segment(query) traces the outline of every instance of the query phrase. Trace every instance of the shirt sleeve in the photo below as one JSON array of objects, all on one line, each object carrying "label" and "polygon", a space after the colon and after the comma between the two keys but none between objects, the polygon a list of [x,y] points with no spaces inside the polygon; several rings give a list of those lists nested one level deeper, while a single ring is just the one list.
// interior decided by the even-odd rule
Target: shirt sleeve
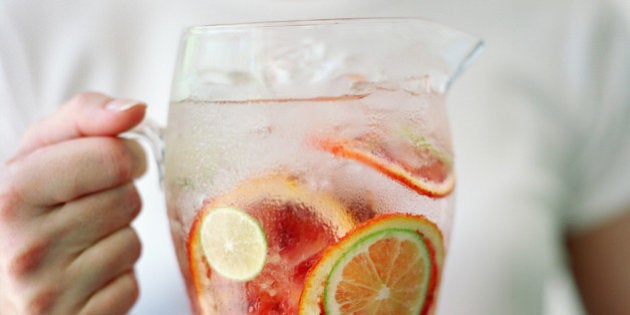
[{"label": "shirt sleeve", "polygon": [[630,211],[630,42],[629,13],[619,3],[602,1],[597,4],[593,0],[575,20],[573,27],[575,31],[569,37],[566,65],[568,70],[568,78],[575,117],[578,124],[577,133],[572,135],[574,156],[568,156],[566,162],[570,164],[567,184],[575,188],[569,196],[570,202],[565,217],[569,229],[578,230],[591,228],[624,212]]}]

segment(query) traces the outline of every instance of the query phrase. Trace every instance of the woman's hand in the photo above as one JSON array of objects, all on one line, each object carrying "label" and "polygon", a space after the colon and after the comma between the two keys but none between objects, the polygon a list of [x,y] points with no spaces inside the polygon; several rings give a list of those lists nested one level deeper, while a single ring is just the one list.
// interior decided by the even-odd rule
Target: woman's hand
[{"label": "woman's hand", "polygon": [[32,127],[26,134],[16,155],[0,168],[0,314],[123,314],[131,308],[138,296],[138,287],[133,269],[142,249],[139,240],[130,224],[141,208],[141,200],[132,181],[145,171],[145,159],[142,148],[134,141],[118,138],[117,135],[137,125],[143,118],[146,106],[139,102],[113,99],[98,93],[84,93],[75,97],[50,117]]}]

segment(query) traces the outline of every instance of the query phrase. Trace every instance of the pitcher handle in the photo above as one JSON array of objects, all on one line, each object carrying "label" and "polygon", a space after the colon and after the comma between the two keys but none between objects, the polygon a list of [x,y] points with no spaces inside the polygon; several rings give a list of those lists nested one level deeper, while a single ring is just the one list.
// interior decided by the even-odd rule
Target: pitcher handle
[{"label": "pitcher handle", "polygon": [[146,144],[149,148],[157,165],[158,175],[160,186],[163,190],[164,186],[165,171],[164,158],[164,134],[165,128],[161,126],[156,122],[149,118],[147,118],[134,128],[124,133],[123,137],[134,139],[137,139]]}]

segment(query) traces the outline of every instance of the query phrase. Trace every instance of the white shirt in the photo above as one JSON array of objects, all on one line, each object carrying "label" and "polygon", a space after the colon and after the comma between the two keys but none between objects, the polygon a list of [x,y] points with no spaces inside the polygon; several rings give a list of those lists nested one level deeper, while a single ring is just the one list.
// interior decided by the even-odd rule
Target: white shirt
[{"label": "white shirt", "polygon": [[[85,90],[97,90],[116,96],[144,100],[149,104],[148,115],[164,125],[179,36],[183,28],[195,24],[338,17],[383,16],[420,16],[484,38],[486,50],[449,91],[449,110],[455,146],[458,177],[456,215],[440,297],[438,314],[577,314],[581,311],[564,261],[563,234],[567,229],[587,229],[615,216],[630,204],[630,120],[630,29],[630,7],[622,2],[576,0],[454,1],[325,0],[187,1],[174,2],[158,1],[4,1],[0,3],[0,158],[10,157],[26,127],[50,112],[75,93]],[[142,294],[132,314],[184,314],[190,311],[170,238],[163,196],[157,183],[156,167],[152,163],[148,175],[138,181],[145,207],[135,224],[145,247],[137,268]]]}]

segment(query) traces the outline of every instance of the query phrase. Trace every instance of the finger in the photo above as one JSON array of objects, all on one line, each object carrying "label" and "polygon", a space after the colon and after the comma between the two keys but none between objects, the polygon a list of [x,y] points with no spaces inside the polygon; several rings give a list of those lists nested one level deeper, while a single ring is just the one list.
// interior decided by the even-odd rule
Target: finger
[{"label": "finger", "polygon": [[37,124],[28,131],[23,138],[18,152],[18,156],[27,154],[39,148],[70,139],[86,136],[113,136],[130,129],[139,123],[144,117],[146,105],[138,101],[122,99],[114,99],[102,94],[89,92],[80,94],[70,100],[55,113]]},{"label": "finger", "polygon": [[6,167],[11,184],[11,190],[14,195],[20,196],[20,201],[24,204],[35,206],[54,206],[88,194],[107,189],[129,182],[143,173],[146,168],[146,164],[144,152],[141,146],[133,140],[104,137],[94,137],[90,138],[82,138],[64,142],[43,148],[11,163]]},{"label": "finger", "polygon": [[68,267],[68,275],[74,284],[69,294],[80,297],[87,298],[94,292],[104,287],[114,279],[129,270],[133,269],[133,266],[140,256],[141,252],[141,243],[135,231],[130,227],[126,227],[115,232],[104,238],[93,245],[80,254]]},{"label": "finger", "polygon": [[121,275],[112,281],[105,287],[93,295],[87,302],[79,314],[83,315],[84,314],[98,315],[102,314],[106,315],[113,314],[126,314],[133,306],[139,295],[139,287],[135,275],[132,270],[126,273]]},{"label": "finger", "polygon": [[141,208],[141,199],[133,183],[129,183],[108,190],[86,196],[66,204],[59,209],[51,212],[48,219],[49,225],[56,226],[56,235],[60,235],[59,242],[64,250],[71,256],[79,253],[92,244],[110,234],[124,227],[128,226],[139,213]]}]

